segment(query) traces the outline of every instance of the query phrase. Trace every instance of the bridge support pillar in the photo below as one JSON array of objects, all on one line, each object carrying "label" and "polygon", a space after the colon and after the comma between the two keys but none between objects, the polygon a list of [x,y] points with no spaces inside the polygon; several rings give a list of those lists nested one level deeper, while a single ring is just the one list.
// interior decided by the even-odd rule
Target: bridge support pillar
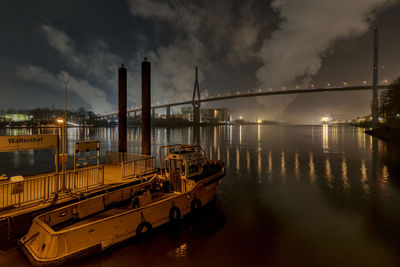
[{"label": "bridge support pillar", "polygon": [[118,92],[119,90],[118,97],[118,104],[119,108],[118,115],[118,142],[119,152],[127,152],[127,71],[123,63],[118,70]]},{"label": "bridge support pillar", "polygon": [[379,114],[378,110],[379,106],[378,99],[378,46],[379,42],[378,37],[378,30],[376,26],[374,28],[374,51],[373,56],[374,54],[373,63],[373,93],[371,109],[373,123],[373,127],[377,127],[379,123]]},{"label": "bridge support pillar", "polygon": [[193,123],[195,124],[199,124],[200,122],[200,106],[194,106],[193,109]]},{"label": "bridge support pillar", "polygon": [[141,153],[147,155],[151,155],[151,117],[150,113],[151,105],[151,65],[145,57],[142,63],[142,114],[141,118],[142,138],[142,149]]},{"label": "bridge support pillar", "polygon": [[200,125],[198,124],[194,124],[193,127],[192,141],[194,145],[195,144],[200,145]]},{"label": "bridge support pillar", "polygon": [[167,106],[166,109],[166,118],[169,119],[170,119],[170,116],[171,106]]},{"label": "bridge support pillar", "polygon": [[152,118],[155,118],[155,108],[152,108]]}]

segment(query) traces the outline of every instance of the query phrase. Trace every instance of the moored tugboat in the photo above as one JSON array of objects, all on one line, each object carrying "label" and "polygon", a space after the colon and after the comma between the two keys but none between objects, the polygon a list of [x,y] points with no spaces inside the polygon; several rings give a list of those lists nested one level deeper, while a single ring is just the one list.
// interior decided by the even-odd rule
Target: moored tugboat
[{"label": "moored tugboat", "polygon": [[[188,213],[196,211],[214,199],[221,179],[225,174],[224,162],[217,160],[207,160],[206,153],[197,145],[174,145],[160,147],[160,172],[143,178],[142,183],[127,187],[66,206],[41,215],[35,218],[29,231],[20,241],[21,248],[32,264],[36,266],[56,266],[73,261],[86,255],[102,251],[122,241],[135,236],[143,236],[154,228],[169,222],[175,222]],[[162,159],[163,152],[167,155]]]}]

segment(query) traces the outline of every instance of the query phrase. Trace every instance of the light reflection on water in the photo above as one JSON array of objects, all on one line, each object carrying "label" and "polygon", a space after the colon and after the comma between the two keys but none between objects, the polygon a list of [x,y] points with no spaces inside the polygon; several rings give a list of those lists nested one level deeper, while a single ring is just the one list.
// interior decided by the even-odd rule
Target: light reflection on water
[{"label": "light reflection on water", "polygon": [[315,168],[313,158],[313,154],[310,150],[309,155],[309,174],[310,182],[313,183],[315,182],[316,178],[315,172]]},{"label": "light reflection on water", "polygon": [[297,151],[295,154],[295,175],[296,179],[300,179],[300,172],[299,161],[298,156],[299,158]]},{"label": "light reflection on water", "polygon": [[333,177],[330,165],[330,163],[329,159],[326,159],[326,173],[327,185],[330,189],[331,188],[333,187],[333,183],[334,177]]},{"label": "light reflection on water", "polygon": [[[218,192],[218,208],[205,215],[201,224],[197,228],[183,223],[180,236],[176,239],[169,238],[169,230],[161,231],[149,245],[128,244],[99,258],[86,261],[85,266],[111,266],[116,264],[127,267],[134,260],[138,265],[171,266],[176,264],[202,266],[211,263],[216,266],[241,266],[248,265],[297,266],[301,265],[326,266],[396,266],[399,261],[397,254],[400,249],[400,234],[397,229],[400,224],[400,213],[397,206],[400,202],[399,183],[396,179],[400,174],[390,159],[399,153],[385,143],[364,134],[362,129],[343,126],[286,126],[245,125],[233,126],[200,127],[198,131],[193,128],[157,128],[152,131],[153,156],[160,145],[192,142],[197,131],[201,143],[210,158],[224,160],[227,172]],[[33,171],[45,171],[49,161],[53,160],[52,150],[38,151],[25,151],[1,154],[1,171],[8,173],[16,169],[29,173]],[[114,127],[93,129],[68,129],[69,153],[72,158],[73,142],[80,140],[101,140],[102,160],[107,150],[117,149],[117,131]],[[131,128],[128,133],[128,152],[140,153],[140,128]],[[2,135],[36,133],[36,129],[6,129]],[[57,130],[42,129],[42,133],[57,133]]]},{"label": "light reflection on water", "polygon": [[285,155],[283,149],[281,152],[281,170],[282,182],[285,182],[286,180],[286,170]]},{"label": "light reflection on water", "polygon": [[342,169],[342,176],[344,191],[349,191],[351,186],[349,180],[347,170],[347,165],[346,160],[344,154],[342,157],[342,165],[341,163]]},{"label": "light reflection on water", "polygon": [[367,194],[369,193],[369,189],[367,173],[367,169],[365,164],[365,160],[363,159],[362,158],[361,166],[360,171],[361,169],[361,177],[362,187],[365,193]]},{"label": "light reflection on water", "polygon": [[[233,172],[240,173],[244,167],[249,178],[256,176],[257,180],[272,179],[274,173],[279,174],[280,180],[284,182],[292,177],[301,180],[301,173],[307,173],[311,184],[315,183],[319,177],[326,180],[325,185],[330,188],[340,185],[334,182],[334,177],[339,177],[343,191],[347,192],[351,190],[352,184],[358,184],[365,193],[369,193],[371,171],[371,153],[377,150],[385,150],[383,143],[379,141],[378,148],[373,148],[373,138],[365,135],[362,129],[327,125],[307,127],[310,135],[310,139],[301,140],[304,144],[291,141],[285,143],[285,137],[275,135],[290,128],[275,126],[254,125],[256,126],[225,126],[211,127],[211,131],[203,127],[200,131],[200,142],[207,148],[207,153],[210,159],[221,159],[225,161],[227,167],[234,167]],[[68,154],[72,157],[74,142],[80,140],[100,140],[103,160],[105,150],[114,150],[117,146],[117,128],[100,128],[96,129],[86,128],[68,128]],[[153,132],[153,155],[161,145],[186,142],[191,140],[192,128],[187,128],[156,128]],[[44,160],[37,162],[36,151],[28,151],[12,152],[10,157],[12,168],[3,163],[2,171],[12,171],[13,167],[20,170],[23,165],[32,166],[43,163],[51,158],[52,151],[50,150]],[[140,129],[133,128],[128,131],[129,152],[140,153]],[[7,129],[3,130],[3,135],[14,135],[38,133],[37,129]],[[390,178],[386,165],[380,165],[379,180],[383,183],[387,184]],[[349,147],[353,142],[354,136],[358,148],[363,157],[352,158],[352,166],[348,165],[348,158],[353,157],[356,147]],[[58,129],[41,129],[41,133],[57,133]],[[315,138],[320,138],[322,146],[316,145]],[[353,172],[354,165],[359,166],[360,172]],[[253,165],[257,173],[253,174]],[[279,169],[274,163],[279,163]],[[245,161],[240,161],[242,156]],[[354,182],[355,179],[362,182]],[[232,160],[235,164],[231,165]],[[251,131],[255,128],[255,132]]]}]

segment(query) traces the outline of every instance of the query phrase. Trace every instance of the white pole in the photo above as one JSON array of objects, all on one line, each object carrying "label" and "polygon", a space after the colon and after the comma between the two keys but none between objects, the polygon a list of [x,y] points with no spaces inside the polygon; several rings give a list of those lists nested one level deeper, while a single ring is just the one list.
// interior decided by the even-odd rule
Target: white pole
[{"label": "white pole", "polygon": [[67,84],[69,83],[70,79],[69,73],[65,71],[64,71],[60,74],[62,75],[62,79],[64,83],[64,114],[63,133],[63,138],[62,155],[63,153],[62,159],[63,157],[62,168],[63,172],[65,172],[66,168],[66,163],[67,163],[64,159],[66,152],[67,146],[66,142],[67,142],[67,99]]}]

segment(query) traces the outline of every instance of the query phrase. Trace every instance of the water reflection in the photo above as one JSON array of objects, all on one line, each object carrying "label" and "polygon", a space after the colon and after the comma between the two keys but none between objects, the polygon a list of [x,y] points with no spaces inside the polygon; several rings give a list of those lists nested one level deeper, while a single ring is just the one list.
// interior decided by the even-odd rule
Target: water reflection
[{"label": "water reflection", "polygon": [[334,178],[332,174],[330,163],[329,159],[326,159],[325,163],[326,175],[325,173],[326,179],[326,183],[329,188],[332,188],[333,186],[333,182]]},{"label": "water reflection", "polygon": [[342,159],[342,165],[341,163],[342,169],[342,176],[344,191],[349,191],[350,187],[350,184],[347,171],[347,164],[345,156],[343,154]]},{"label": "water reflection", "polygon": [[[331,127],[331,134],[332,138],[330,139],[332,139],[331,143],[334,145],[338,144],[338,127],[340,126],[334,125],[332,126]],[[328,126],[327,124],[326,126]]]},{"label": "water reflection", "polygon": [[367,170],[364,158],[361,163],[361,169],[360,167],[361,175],[361,179],[362,187],[363,191],[367,194],[369,193],[369,187],[368,183]]},{"label": "water reflection", "polygon": [[313,153],[311,152],[309,152],[309,178],[311,183],[314,183],[316,179],[315,170],[315,168],[313,158]]},{"label": "water reflection", "polygon": [[239,128],[239,144],[242,144],[242,125],[240,125]]},{"label": "water reflection", "polygon": [[[223,159],[228,170],[232,169],[235,173],[241,173],[244,169],[247,176],[256,176],[257,181],[262,181],[264,177],[271,181],[278,175],[280,181],[286,183],[288,178],[301,179],[301,174],[308,174],[308,181],[312,184],[316,184],[318,176],[325,177],[325,186],[332,189],[336,186],[340,185],[343,191],[349,193],[352,186],[359,185],[365,194],[369,194],[370,189],[368,171],[381,182],[381,187],[384,191],[385,185],[389,183],[390,175],[387,166],[379,162],[377,155],[386,151],[385,147],[370,136],[366,137],[362,130],[350,128],[352,131],[343,131],[345,127],[322,125],[322,127],[315,126],[309,127],[310,135],[316,140],[321,140],[319,149],[327,156],[322,157],[317,147],[307,146],[306,148],[291,147],[290,143],[277,142],[289,128],[275,128],[263,125],[251,126],[230,126],[206,127],[201,128],[201,144],[206,147],[209,159]],[[101,140],[102,160],[104,160],[105,151],[115,149],[117,142],[117,128],[100,128],[96,129],[82,128],[68,128],[68,150],[71,161],[73,156],[74,142],[81,140]],[[172,143],[180,143],[191,139],[190,135],[194,134],[193,127],[175,129],[167,128],[153,128],[153,150],[154,154],[161,145]],[[39,160],[38,155],[32,151],[24,152],[13,152],[13,157],[8,157],[11,162],[8,166],[3,166],[4,172],[20,167],[22,163],[28,165],[43,164],[45,160],[54,161],[51,151],[43,160]],[[356,140],[356,146],[365,150],[365,157],[353,161],[359,171],[355,172],[350,171],[355,167],[348,164],[348,147],[352,140]],[[141,132],[139,128],[130,128],[128,132],[128,151],[135,153],[140,153],[140,147]],[[3,134],[14,134],[37,133],[39,129],[4,129]],[[250,140],[243,143],[243,137],[252,136],[251,129],[255,132],[252,138],[256,138],[254,144]],[[58,128],[53,129],[42,129],[41,132],[46,133],[58,132]],[[340,157],[336,158],[336,150],[333,146],[340,148]],[[340,178],[340,183],[335,183],[335,176]],[[315,133],[315,129],[322,129],[319,135]],[[235,140],[232,136],[232,132],[238,133]],[[364,160],[372,155],[371,162]],[[308,140],[311,145],[313,140]],[[353,180],[358,178],[358,182]]]},{"label": "water reflection", "polygon": [[250,153],[248,149],[246,151],[246,161],[247,171],[249,175],[250,173]]},{"label": "water reflection", "polygon": [[329,126],[325,124],[323,125],[322,126],[322,134],[323,138],[322,141],[322,145],[324,152],[327,152],[329,148]]},{"label": "water reflection", "polygon": [[214,126],[214,140],[213,145],[214,143],[214,149],[216,149],[218,145],[218,141],[217,137],[218,138],[217,128],[218,127]]},{"label": "water reflection", "polygon": [[361,128],[357,128],[356,127],[357,131],[358,147],[361,149],[365,149],[366,145],[365,143],[367,136],[366,138],[366,134],[365,134],[363,129]]},{"label": "water reflection", "polygon": [[171,256],[173,256],[177,258],[183,258],[187,256],[187,249],[188,245],[185,243],[181,245],[173,251],[172,251],[168,254]]},{"label": "water reflection", "polygon": [[286,180],[286,170],[285,155],[283,149],[281,152],[281,173],[282,181],[285,182]]},{"label": "water reflection", "polygon": [[226,152],[226,160],[225,164],[227,169],[229,169],[230,165],[230,149],[227,149]]},{"label": "water reflection", "polygon": [[299,156],[297,152],[295,154],[295,176],[298,181],[300,179],[300,175],[299,160]]},{"label": "water reflection", "polygon": [[272,166],[272,153],[270,149],[268,152],[268,179],[271,180],[272,180],[273,169]]},{"label": "water reflection", "polygon": [[240,157],[239,146],[237,146],[236,149],[236,168],[238,174],[240,170]]},{"label": "water reflection", "polygon": [[380,180],[383,184],[387,184],[388,182],[389,175],[388,170],[386,165],[383,165],[381,169],[381,176],[380,174],[381,179]]},{"label": "water reflection", "polygon": [[257,151],[257,168],[258,172],[257,172],[259,180],[261,180],[262,174],[261,168],[262,164],[261,153],[261,148],[258,148]]}]

